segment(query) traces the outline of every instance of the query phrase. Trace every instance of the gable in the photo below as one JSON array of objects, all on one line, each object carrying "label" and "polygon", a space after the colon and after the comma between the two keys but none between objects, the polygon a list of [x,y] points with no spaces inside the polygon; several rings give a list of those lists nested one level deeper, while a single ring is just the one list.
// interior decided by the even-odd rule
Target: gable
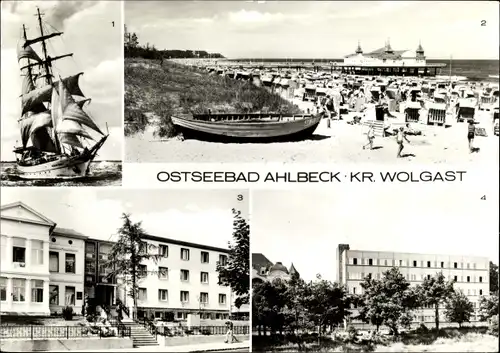
[{"label": "gable", "polygon": [[15,203],[1,206],[1,218],[13,219],[21,221],[34,222],[40,224],[45,224],[49,226],[53,226],[56,224],[54,222],[38,212],[21,202],[17,202]]}]

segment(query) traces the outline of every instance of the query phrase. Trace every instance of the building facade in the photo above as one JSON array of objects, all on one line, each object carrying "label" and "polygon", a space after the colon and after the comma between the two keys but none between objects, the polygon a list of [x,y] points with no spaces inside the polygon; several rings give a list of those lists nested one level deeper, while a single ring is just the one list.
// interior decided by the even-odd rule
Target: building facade
[{"label": "building facade", "polygon": [[[248,314],[249,310],[248,304],[237,309],[234,305],[235,296],[231,292],[230,288],[218,284],[218,273],[216,269],[217,263],[223,263],[227,261],[229,251],[225,249],[154,236],[148,236],[143,241],[148,245],[143,248],[160,256],[157,261],[152,259],[142,263],[142,274],[139,280],[138,309],[138,317],[157,318],[161,319],[173,314],[175,320],[186,320],[189,314],[200,314],[201,319],[227,319],[229,315]],[[119,297],[128,307],[132,306],[132,300],[127,294],[130,290],[125,286],[119,290]]]},{"label": "building facade", "polygon": [[[479,297],[489,295],[489,259],[482,257],[403,253],[350,250],[349,244],[339,244],[337,251],[338,272],[337,277],[339,282],[345,285],[350,294],[362,294],[361,284],[366,276],[370,275],[375,279],[381,279],[384,272],[396,266],[406,279],[413,286],[419,285],[427,278],[433,277],[441,271],[444,275],[446,280],[455,280],[454,288],[462,291],[474,305],[475,312],[471,319],[472,324],[479,323]],[[422,323],[428,326],[433,326],[435,318],[433,308],[423,308],[414,312],[415,316],[413,324],[418,325]],[[447,323],[442,310],[440,310],[440,322]],[[362,324],[354,320],[352,324]]]},{"label": "building facade", "polygon": [[366,66],[376,66],[380,65],[389,66],[405,66],[409,67],[414,66],[425,66],[426,62],[426,58],[424,54],[424,50],[420,43],[416,50],[393,50],[389,42],[386,42],[385,46],[371,52],[364,53],[359,42],[355,53],[348,55],[344,57],[344,64]]},{"label": "building facade", "polygon": [[300,276],[300,275],[292,263],[289,269],[280,262],[276,262],[276,264],[274,264],[269,260],[263,254],[259,253],[252,253],[252,286],[256,284],[261,283],[267,281],[271,282],[276,279],[280,279],[286,281],[290,280],[294,274]]}]

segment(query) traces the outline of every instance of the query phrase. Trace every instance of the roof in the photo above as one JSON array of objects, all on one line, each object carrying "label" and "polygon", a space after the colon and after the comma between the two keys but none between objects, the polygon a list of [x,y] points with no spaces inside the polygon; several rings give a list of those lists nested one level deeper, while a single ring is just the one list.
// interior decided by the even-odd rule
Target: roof
[{"label": "roof", "polygon": [[267,268],[273,266],[273,264],[266,256],[261,253],[252,253],[252,267],[258,271],[262,268]]},{"label": "roof", "polygon": [[88,239],[88,237],[72,229],[56,227],[53,232],[54,235],[60,235],[70,237],[77,239]]},{"label": "roof", "polygon": [[29,212],[33,214],[41,220],[39,221],[27,219],[20,219],[16,217],[8,216],[2,214],[1,217],[2,218],[13,220],[20,220],[31,223],[38,224],[48,225],[51,227],[51,231],[56,225],[56,223],[42,214],[33,209],[20,201],[0,206],[0,211],[4,211],[13,208],[19,207],[23,208]]},{"label": "roof", "polygon": [[269,269],[270,272],[277,271],[281,271],[286,273],[289,274],[289,272],[287,268],[280,262],[278,262],[274,265],[270,267],[272,268]]}]

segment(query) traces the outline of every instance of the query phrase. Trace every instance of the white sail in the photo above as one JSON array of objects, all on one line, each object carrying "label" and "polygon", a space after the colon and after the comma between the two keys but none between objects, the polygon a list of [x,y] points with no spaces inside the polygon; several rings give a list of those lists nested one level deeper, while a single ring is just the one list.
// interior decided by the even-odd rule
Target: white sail
[{"label": "white sail", "polygon": [[84,130],[83,126],[79,123],[75,121],[67,119],[59,123],[56,130],[57,134],[71,134],[83,137],[89,139],[94,140],[94,138],[88,134],[88,132]]},{"label": "white sail", "polygon": [[76,135],[72,134],[62,133],[58,135],[59,141],[64,144],[71,145],[71,146],[83,148],[83,146],[81,142]]},{"label": "white sail", "polygon": [[[46,85],[46,86],[33,90],[21,96],[22,106],[22,115],[29,111],[32,111],[33,108],[40,104],[44,102],[50,102],[52,97],[53,85]],[[84,73],[80,73],[63,79],[65,85],[71,94],[74,95],[84,97],[84,95],[79,86],[79,76]],[[53,84],[57,87],[58,81]]]}]

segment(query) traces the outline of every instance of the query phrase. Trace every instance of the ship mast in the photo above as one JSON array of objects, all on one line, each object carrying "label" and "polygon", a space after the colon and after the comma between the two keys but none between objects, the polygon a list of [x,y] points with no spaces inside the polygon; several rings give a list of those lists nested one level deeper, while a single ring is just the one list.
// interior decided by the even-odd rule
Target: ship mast
[{"label": "ship mast", "polygon": [[50,58],[47,54],[47,50],[45,41],[43,38],[44,35],[40,10],[41,9],[37,8],[37,14],[40,32],[42,38],[41,42],[42,46],[42,50],[44,55],[45,60],[44,61],[44,65],[46,73],[45,77],[46,77],[47,86],[52,84],[52,76],[50,70]]},{"label": "ship mast", "polygon": [[[29,66],[31,63],[29,57],[27,59],[28,61],[28,76],[31,82],[33,82],[32,72],[32,68],[33,67]],[[23,36],[25,41],[27,41],[27,37],[26,28],[24,24],[23,25]]]}]

